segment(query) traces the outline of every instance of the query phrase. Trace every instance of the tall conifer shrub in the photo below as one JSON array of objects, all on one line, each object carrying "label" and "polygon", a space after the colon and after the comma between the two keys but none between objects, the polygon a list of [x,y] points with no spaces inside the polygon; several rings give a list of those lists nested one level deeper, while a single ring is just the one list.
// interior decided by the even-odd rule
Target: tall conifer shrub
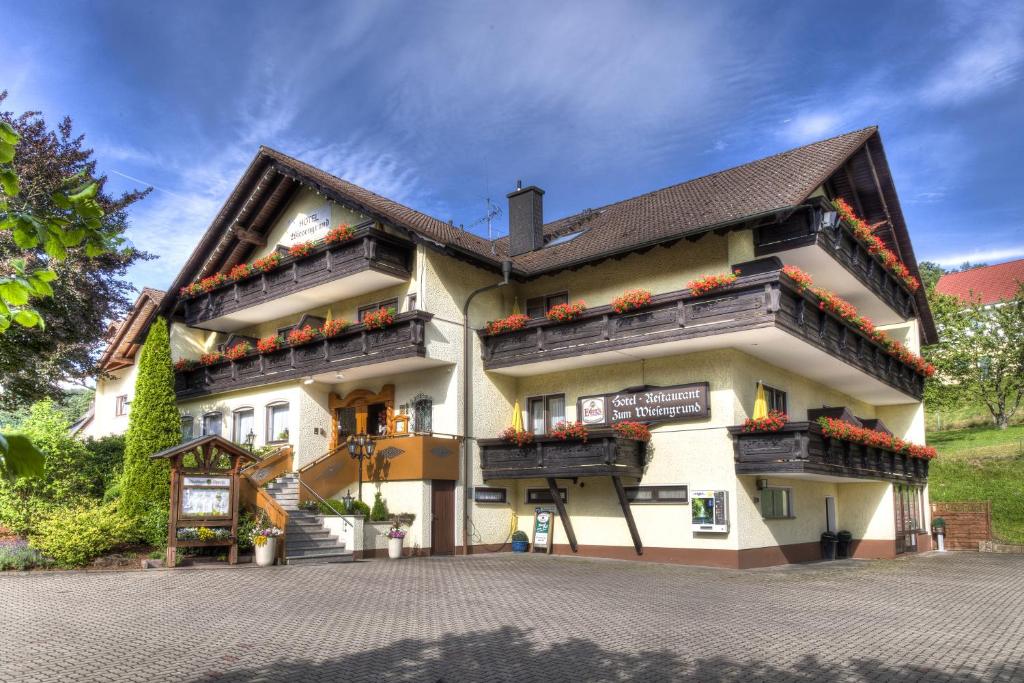
[{"label": "tall conifer shrub", "polygon": [[140,354],[134,397],[130,409],[128,429],[125,438],[124,468],[121,483],[121,511],[128,515],[144,517],[153,515],[158,511],[166,513],[169,503],[169,471],[167,461],[150,461],[150,455],[180,443],[180,419],[174,389],[174,378],[167,322],[162,318],[157,318],[152,324]]}]

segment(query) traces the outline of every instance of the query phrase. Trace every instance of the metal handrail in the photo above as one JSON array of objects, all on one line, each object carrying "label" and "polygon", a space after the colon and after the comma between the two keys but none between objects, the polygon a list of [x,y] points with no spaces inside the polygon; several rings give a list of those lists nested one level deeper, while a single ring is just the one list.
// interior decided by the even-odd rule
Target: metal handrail
[{"label": "metal handrail", "polygon": [[[318,500],[326,505],[330,506],[330,503],[316,492],[314,489],[304,482],[299,477],[298,481],[301,487],[302,486]],[[345,518],[344,516],[340,516],[343,521],[347,524],[355,528],[353,523]]]},{"label": "metal handrail", "polygon": [[303,466],[296,471],[299,473],[309,469],[315,465],[346,447],[342,444],[334,448]]}]

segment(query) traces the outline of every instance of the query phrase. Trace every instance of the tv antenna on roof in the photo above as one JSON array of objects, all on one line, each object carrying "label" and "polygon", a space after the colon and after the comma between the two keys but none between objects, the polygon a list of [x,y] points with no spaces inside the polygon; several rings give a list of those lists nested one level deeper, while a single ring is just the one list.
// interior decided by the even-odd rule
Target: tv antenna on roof
[{"label": "tv antenna on roof", "polygon": [[465,226],[467,230],[479,225],[486,223],[488,228],[488,239],[491,243],[491,249],[492,255],[496,255],[496,250],[493,239],[492,230],[492,221],[503,213],[501,208],[495,204],[494,204],[489,197],[485,198],[486,214]]}]

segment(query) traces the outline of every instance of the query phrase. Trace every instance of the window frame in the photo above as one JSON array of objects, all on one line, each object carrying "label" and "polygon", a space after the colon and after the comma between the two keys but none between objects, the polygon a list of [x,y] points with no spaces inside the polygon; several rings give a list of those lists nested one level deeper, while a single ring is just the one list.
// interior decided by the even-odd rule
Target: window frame
[{"label": "window frame", "polygon": [[[179,423],[179,435],[180,433],[182,443],[196,439],[195,432],[195,417],[188,415],[181,415]],[[187,440],[184,435],[184,427],[186,422],[188,423],[189,431],[189,436]]]},{"label": "window frame", "polygon": [[244,439],[248,435],[240,435],[235,432],[238,430],[238,422],[240,414],[247,412],[251,413],[252,423],[251,429],[255,434],[255,408],[252,406],[243,406],[232,410],[232,440],[237,444],[241,445],[245,443]]},{"label": "window frame", "polygon": [[[788,396],[787,391],[761,383],[764,389],[768,410],[778,410],[783,413],[788,413]],[[781,408],[777,407],[781,400]]]},{"label": "window frame", "polygon": [[[569,292],[567,289],[533,297],[529,297],[526,302],[526,314],[532,319],[541,319],[545,318],[548,311],[556,304],[553,300],[563,298],[565,300],[556,303],[569,303]],[[530,314],[531,306],[532,301],[535,307],[538,300],[543,307],[543,309],[538,317]]]},{"label": "window frame", "polygon": [[[561,422],[567,419],[566,413],[567,405],[565,393],[553,393],[526,397],[527,417],[529,428],[528,430],[536,436],[542,436],[550,434],[556,423],[551,418],[550,401],[559,397],[562,401],[562,415]],[[532,406],[537,400],[541,403],[543,431],[538,433],[534,429],[534,415]]]},{"label": "window frame", "polygon": [[[759,492],[759,511],[763,520],[772,520],[795,519],[796,515],[793,497],[793,487],[771,486],[763,489]],[[781,491],[785,493],[785,504],[786,508],[783,515],[774,515],[766,516],[764,507],[766,492]]]},{"label": "window frame", "polygon": [[287,415],[290,419],[290,401],[280,400],[265,405],[265,437],[264,442],[266,445],[281,444],[285,444],[289,443],[290,437],[290,424],[284,429],[287,435],[285,439],[278,439],[274,429],[272,429],[272,415],[274,409],[283,407],[287,409]]},{"label": "window frame", "polygon": [[[488,487],[480,486],[478,487],[473,487],[473,502],[481,504],[508,504],[508,489],[504,487]],[[480,500],[477,495],[481,493],[488,494],[500,494],[500,499],[496,500]]]},{"label": "window frame", "polygon": [[128,399],[128,394],[117,395],[115,399],[115,416],[118,417],[127,416],[129,412],[130,401]]},{"label": "window frame", "polygon": [[362,323],[366,313],[388,308],[394,308],[397,314],[399,311],[398,298],[396,297],[357,307],[357,323]]},{"label": "window frame", "polygon": [[[649,485],[623,486],[627,500],[630,505],[690,505],[689,489],[687,484],[653,484]],[[674,498],[670,499],[659,499],[659,491],[677,490],[681,490],[685,491],[685,499]],[[650,490],[652,498],[639,500],[629,497],[642,490]]]},{"label": "window frame", "polygon": [[[555,505],[554,501],[550,495],[550,490],[547,488],[527,488],[525,494],[525,503],[531,505]],[[568,503],[567,487],[558,487],[557,490],[564,506]]]},{"label": "window frame", "polygon": [[209,417],[217,416],[220,423],[220,431],[215,434],[223,437],[224,423],[223,411],[210,411],[203,414],[201,418],[201,436],[207,436],[212,435],[206,431],[207,419]]}]

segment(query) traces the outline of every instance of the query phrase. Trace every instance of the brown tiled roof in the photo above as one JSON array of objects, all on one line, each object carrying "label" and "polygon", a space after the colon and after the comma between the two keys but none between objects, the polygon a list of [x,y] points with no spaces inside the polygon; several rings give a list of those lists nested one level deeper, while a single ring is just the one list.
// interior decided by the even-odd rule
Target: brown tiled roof
[{"label": "brown tiled roof", "polygon": [[943,275],[936,284],[936,291],[942,294],[959,297],[962,301],[976,301],[988,305],[1012,299],[1024,282],[1024,258],[996,265],[979,267],[960,272]]},{"label": "brown tiled roof", "polygon": [[[516,270],[530,274],[563,267],[650,244],[695,234],[757,216],[783,210],[800,204],[876,131],[877,127],[869,127],[665,188],[546,224],[544,234],[553,235],[572,231],[575,226],[587,229],[581,235],[567,242],[515,257]],[[498,241],[505,252],[507,237]]]},{"label": "brown tiled roof", "polygon": [[110,371],[133,364],[136,352],[143,342],[142,337],[147,333],[149,325],[167,293],[163,291],[144,287],[126,318],[118,322],[109,339],[99,364],[103,370]]}]

